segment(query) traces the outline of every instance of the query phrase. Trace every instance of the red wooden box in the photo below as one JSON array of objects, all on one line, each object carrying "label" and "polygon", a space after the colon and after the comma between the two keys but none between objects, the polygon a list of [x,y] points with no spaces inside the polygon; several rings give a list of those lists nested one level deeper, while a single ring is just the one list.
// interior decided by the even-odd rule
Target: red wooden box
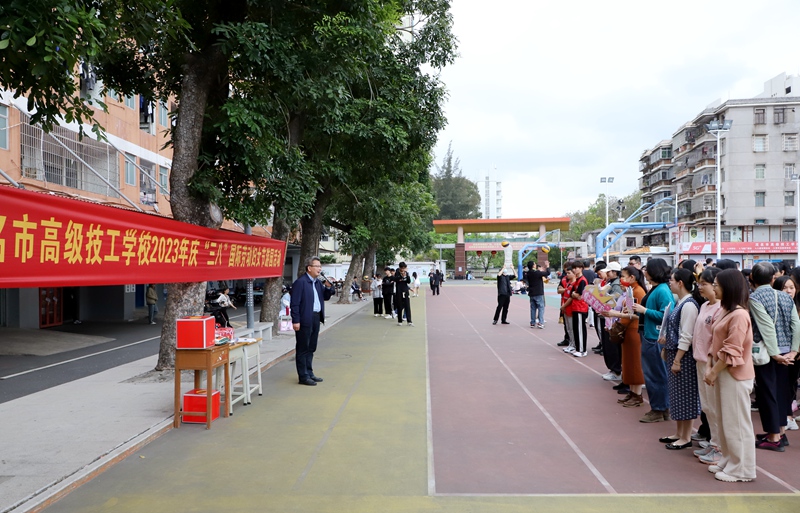
[{"label": "red wooden box", "polygon": [[189,316],[177,319],[177,336],[176,345],[177,349],[203,349],[214,346],[215,324],[213,316]]},{"label": "red wooden box", "polygon": [[[206,410],[207,398],[205,389],[193,389],[183,395],[183,413],[182,418],[184,423],[206,423]],[[212,421],[219,418],[220,406],[220,391],[214,390],[212,394]],[[187,413],[198,413],[198,415],[187,415]]]}]

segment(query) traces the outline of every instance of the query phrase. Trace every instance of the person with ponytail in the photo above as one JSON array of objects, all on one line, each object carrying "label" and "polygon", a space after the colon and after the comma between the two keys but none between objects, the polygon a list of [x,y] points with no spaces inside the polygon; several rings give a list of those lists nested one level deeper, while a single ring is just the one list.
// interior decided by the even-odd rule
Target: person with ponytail
[{"label": "person with ponytail", "polygon": [[699,303],[704,302],[697,289],[693,271],[680,267],[673,270],[668,283],[672,292],[678,297],[678,303],[669,313],[664,322],[666,329],[662,329],[659,343],[663,345],[662,358],[669,368],[667,383],[671,418],[677,422],[676,435],[661,438],[660,442],[665,443],[668,450],[678,450],[692,447],[691,433],[693,421],[700,415],[700,405],[695,362],[691,350],[693,332],[699,309]]}]

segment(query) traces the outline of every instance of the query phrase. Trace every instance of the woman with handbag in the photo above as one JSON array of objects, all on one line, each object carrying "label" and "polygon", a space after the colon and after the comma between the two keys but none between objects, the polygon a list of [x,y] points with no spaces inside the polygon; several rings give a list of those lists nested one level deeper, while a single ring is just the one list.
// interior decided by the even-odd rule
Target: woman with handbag
[{"label": "woman with handbag", "polygon": [[[605,316],[618,319],[612,326],[609,336],[611,343],[621,343],[622,375],[622,380],[629,388],[627,395],[617,401],[625,407],[637,407],[643,404],[642,389],[644,382],[644,377],[641,364],[641,340],[638,332],[639,324],[638,316],[632,311],[628,311],[625,301],[625,294],[619,298],[616,308],[605,313]],[[639,270],[631,265],[622,269],[620,275],[620,284],[626,290],[630,287],[634,302],[640,302],[645,295],[643,276]],[[620,331],[619,325],[624,327],[621,339],[616,332]]]},{"label": "woman with handbag", "polygon": [[692,271],[684,268],[677,268],[672,271],[669,283],[670,289],[678,298],[678,302],[664,321],[665,329],[661,329],[661,337],[658,342],[663,345],[662,358],[670,368],[668,374],[668,391],[671,417],[676,423],[676,435],[664,437],[659,440],[669,450],[678,450],[692,447],[692,423],[700,415],[700,404],[696,374],[696,364],[691,351],[694,328],[702,299],[695,286],[695,279]]},{"label": "woman with handbag", "polygon": [[750,396],[755,376],[752,357],[753,334],[748,306],[749,287],[741,272],[734,269],[726,269],[717,274],[714,283],[714,291],[721,304],[720,316],[713,324],[712,340],[704,375],[704,380],[707,385],[714,388],[713,400],[718,416],[718,428],[721,457],[718,463],[708,467],[717,480],[727,482],[750,481],[756,477],[755,437],[753,431],[750,407]]}]

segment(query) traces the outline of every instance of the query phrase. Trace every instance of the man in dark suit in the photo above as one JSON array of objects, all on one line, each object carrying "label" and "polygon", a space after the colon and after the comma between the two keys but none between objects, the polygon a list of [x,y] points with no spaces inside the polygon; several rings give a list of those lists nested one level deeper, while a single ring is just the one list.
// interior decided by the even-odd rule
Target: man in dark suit
[{"label": "man in dark suit", "polygon": [[319,258],[315,256],[306,260],[305,265],[306,274],[299,277],[294,283],[292,287],[290,308],[293,326],[296,336],[296,366],[299,380],[299,384],[314,386],[323,379],[314,375],[312,364],[313,356],[316,349],[320,327],[320,323],[324,323],[324,303],[334,294],[330,283],[325,279],[325,286],[318,278],[321,273],[321,266]]}]

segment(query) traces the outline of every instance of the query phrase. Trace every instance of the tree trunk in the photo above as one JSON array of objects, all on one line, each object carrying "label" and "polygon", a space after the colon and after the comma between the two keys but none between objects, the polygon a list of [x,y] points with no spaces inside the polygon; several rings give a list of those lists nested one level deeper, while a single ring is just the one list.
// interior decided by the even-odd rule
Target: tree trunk
[{"label": "tree trunk", "polygon": [[314,210],[309,216],[305,217],[301,220],[302,236],[301,244],[300,261],[303,262],[308,258],[315,256],[319,256],[319,244],[321,236],[324,215],[331,198],[331,194],[330,186],[324,186],[322,190],[317,192]]},{"label": "tree trunk", "polygon": [[[218,85],[218,78],[224,74],[226,60],[224,55],[212,48],[199,54],[190,56],[184,65],[176,124],[173,134],[173,163],[170,176],[170,204],[174,220],[212,228],[219,228],[222,219],[212,219],[209,202],[191,196],[189,185],[198,167],[197,161],[200,151],[204,117],[211,90]],[[205,283],[167,283],[167,301],[156,370],[174,368],[176,340],[176,319],[188,315],[202,314],[206,287]]]},{"label": "tree trunk", "polygon": [[362,276],[368,276],[370,280],[376,274],[375,265],[375,259],[377,248],[377,243],[372,243],[368,248],[365,254],[364,272]]},{"label": "tree trunk", "polygon": [[357,275],[361,270],[363,268],[362,263],[364,257],[364,253],[360,253],[352,255],[350,264],[342,287],[342,292],[337,304],[350,304],[350,287]]}]

